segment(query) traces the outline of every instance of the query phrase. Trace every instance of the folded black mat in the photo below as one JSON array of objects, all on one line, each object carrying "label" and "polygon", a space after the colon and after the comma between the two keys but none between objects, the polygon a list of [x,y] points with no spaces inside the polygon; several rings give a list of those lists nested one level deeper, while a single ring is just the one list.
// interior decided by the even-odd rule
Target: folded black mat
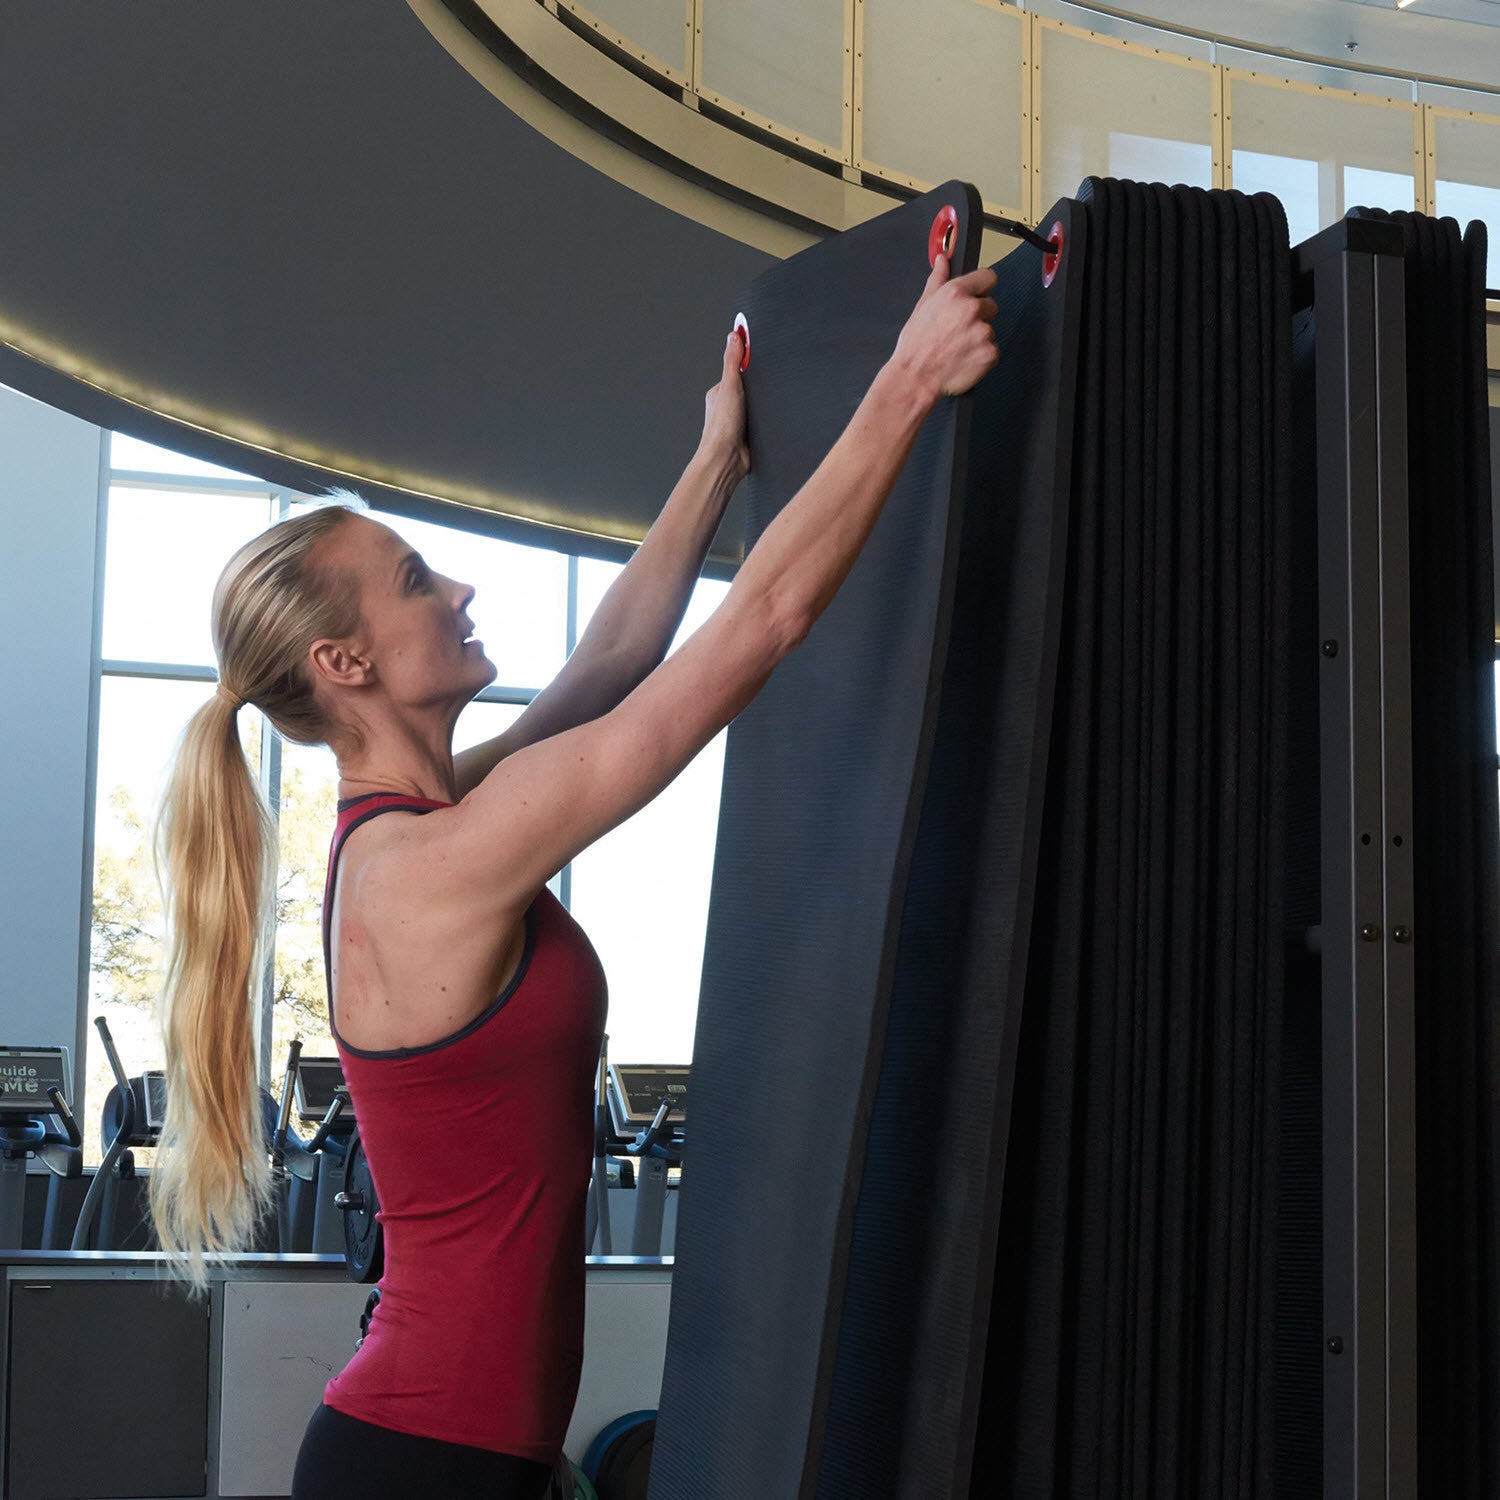
[{"label": "folded black mat", "polygon": [[993,1462],[972,1493],[1083,1496],[1270,1495],[1274,1451],[1275,1195],[1279,1126],[1287,612],[1278,581],[1287,551],[1290,318],[1286,228],[1278,206],[1232,194],[1092,180],[1080,190],[1090,227],[1069,564],[1047,804],[1004,1199],[986,1398]]},{"label": "folded black mat", "polygon": [[[671,1319],[653,1467],[653,1497],[760,1497],[801,1494],[829,1388],[844,1263],[894,958],[895,931],[931,747],[961,512],[965,402],[944,402],[929,420],[863,555],[826,615],[729,732],[694,1056],[695,1121],[681,1194]],[[928,228],[944,203],[958,209],[955,270],[973,268],[980,234],[975,196],[954,184],[791,259],[751,285],[741,302],[752,338],[747,390],[753,470],[746,487],[750,546],[832,445],[887,356],[928,275]]]},{"label": "folded black mat", "polygon": [[[966,1482],[980,1378],[1016,1016],[1004,1002],[1024,981],[1028,857],[1036,849],[1060,563],[1071,433],[1067,342],[1078,308],[1070,268],[1082,260],[1083,230],[1060,208],[1070,243],[1057,279],[1044,286],[1040,253],[1021,246],[1000,267],[1002,365],[969,401],[944,404],[929,422],[870,543],[827,615],[730,732],[694,1063],[695,1125],[686,1166],[652,1497],[956,1493]],[[893,342],[927,275],[927,232],[941,203],[959,207],[959,271],[972,262],[979,234],[972,191],[953,184],[780,266],[749,289],[752,542],[835,438]]]}]

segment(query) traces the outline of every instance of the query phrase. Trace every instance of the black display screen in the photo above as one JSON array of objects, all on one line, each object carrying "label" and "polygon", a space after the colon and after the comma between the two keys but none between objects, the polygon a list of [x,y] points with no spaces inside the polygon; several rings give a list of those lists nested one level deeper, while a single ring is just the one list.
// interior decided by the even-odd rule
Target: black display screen
[{"label": "black display screen", "polygon": [[679,1127],[684,1123],[687,1104],[689,1069],[686,1065],[610,1065],[618,1103],[629,1122],[638,1126],[650,1124],[663,1098],[672,1100],[670,1123]]},{"label": "black display screen", "polygon": [[67,1070],[66,1049],[60,1047],[48,1048],[2,1047],[0,1051],[0,1114],[54,1114],[48,1094],[49,1086],[67,1091]]},{"label": "black display screen", "polygon": [[[299,1118],[305,1123],[321,1122],[333,1100],[335,1090],[345,1082],[339,1058],[335,1057],[304,1057],[300,1059],[295,1094]],[[352,1108],[346,1104],[341,1120],[352,1120]]]}]

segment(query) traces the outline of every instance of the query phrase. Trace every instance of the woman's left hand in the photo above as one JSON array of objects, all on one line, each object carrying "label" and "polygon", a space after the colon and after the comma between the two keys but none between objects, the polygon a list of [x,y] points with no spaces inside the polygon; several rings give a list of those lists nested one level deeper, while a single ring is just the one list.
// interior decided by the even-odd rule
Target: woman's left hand
[{"label": "woman's left hand", "polygon": [[720,470],[731,483],[737,483],[749,470],[750,456],[746,438],[746,405],[740,367],[743,349],[741,336],[738,330],[731,332],[726,344],[720,381],[706,393],[704,427],[698,454]]}]

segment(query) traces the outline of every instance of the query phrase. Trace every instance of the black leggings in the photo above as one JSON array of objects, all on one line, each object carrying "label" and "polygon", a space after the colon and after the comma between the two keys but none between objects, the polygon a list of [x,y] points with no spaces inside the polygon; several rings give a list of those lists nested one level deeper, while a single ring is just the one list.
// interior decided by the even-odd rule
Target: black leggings
[{"label": "black leggings", "polygon": [[540,1500],[547,1494],[552,1468],[539,1462],[476,1447],[401,1433],[353,1418],[321,1404],[310,1419],[298,1456],[292,1486],[292,1500],[442,1500]]}]

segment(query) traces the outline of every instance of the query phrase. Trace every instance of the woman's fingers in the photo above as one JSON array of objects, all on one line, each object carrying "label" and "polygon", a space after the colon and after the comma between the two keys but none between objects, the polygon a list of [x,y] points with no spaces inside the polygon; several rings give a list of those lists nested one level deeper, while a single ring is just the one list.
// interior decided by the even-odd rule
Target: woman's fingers
[{"label": "woman's fingers", "polygon": [[743,337],[738,327],[732,330],[726,342],[723,363],[723,380],[727,382],[731,376],[738,380],[740,373],[740,365],[742,361],[744,348]]}]

